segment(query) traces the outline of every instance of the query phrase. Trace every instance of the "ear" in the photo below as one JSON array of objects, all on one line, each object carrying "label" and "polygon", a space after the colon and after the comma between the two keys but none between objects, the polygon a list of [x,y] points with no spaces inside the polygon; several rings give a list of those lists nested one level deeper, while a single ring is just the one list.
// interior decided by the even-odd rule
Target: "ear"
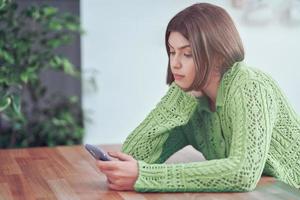
[{"label": "ear", "polygon": [[220,76],[222,73],[224,67],[223,67],[225,60],[225,58],[219,54],[217,54],[216,56],[215,54],[214,61],[213,65],[214,67],[212,71],[212,75],[215,76]]}]

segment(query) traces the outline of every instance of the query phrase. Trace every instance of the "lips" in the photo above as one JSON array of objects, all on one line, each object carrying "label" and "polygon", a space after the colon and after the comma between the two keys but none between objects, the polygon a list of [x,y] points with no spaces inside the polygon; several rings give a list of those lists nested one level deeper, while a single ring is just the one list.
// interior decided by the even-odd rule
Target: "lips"
[{"label": "lips", "polygon": [[179,80],[185,77],[184,76],[184,75],[177,74],[173,74],[175,80]]}]

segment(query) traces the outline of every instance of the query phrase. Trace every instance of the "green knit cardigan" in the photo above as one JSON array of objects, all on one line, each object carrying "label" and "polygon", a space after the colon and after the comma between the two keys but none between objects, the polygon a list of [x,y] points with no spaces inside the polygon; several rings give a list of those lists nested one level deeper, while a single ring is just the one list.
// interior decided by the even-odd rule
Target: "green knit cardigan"
[{"label": "green knit cardigan", "polygon": [[[223,76],[218,89],[216,103],[216,111],[212,112],[209,108],[208,100],[205,96],[197,98],[185,92],[173,82],[166,94],[156,106],[130,135],[126,139],[122,147],[122,151],[131,155],[138,160],[139,174],[134,186],[135,190],[139,192],[231,192],[251,191],[255,188],[262,174],[273,176],[294,187],[300,188],[300,119],[276,83],[271,77],[259,70],[248,66],[243,62],[236,62]],[[163,162],[176,152],[187,145],[191,145],[202,153],[206,160],[201,162],[197,162],[173,164],[164,164]]]}]

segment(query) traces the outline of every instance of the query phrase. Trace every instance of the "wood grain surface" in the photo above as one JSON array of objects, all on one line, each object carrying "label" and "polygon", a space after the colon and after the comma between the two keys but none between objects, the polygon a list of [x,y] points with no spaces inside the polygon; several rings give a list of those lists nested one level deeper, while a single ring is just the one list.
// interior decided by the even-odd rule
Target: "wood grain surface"
[{"label": "wood grain surface", "polygon": [[[96,167],[94,158],[85,150],[83,146],[71,146],[65,147],[48,148],[47,147],[37,148],[0,150],[0,200],[21,199],[68,199],[72,200],[83,199],[91,200],[96,199],[121,200],[145,200],[150,199],[159,200],[196,199],[203,199],[210,200],[226,199],[230,200],[239,199],[270,199],[274,200],[281,199],[300,199],[300,194],[298,190],[287,185],[270,177],[262,177],[255,191],[243,193],[137,193],[133,191],[127,192],[121,192],[109,190],[106,185],[106,178]],[[189,145],[175,154],[167,160],[167,163],[174,163],[198,161],[203,161],[203,156]],[[121,145],[100,145],[105,151],[120,150]]]}]

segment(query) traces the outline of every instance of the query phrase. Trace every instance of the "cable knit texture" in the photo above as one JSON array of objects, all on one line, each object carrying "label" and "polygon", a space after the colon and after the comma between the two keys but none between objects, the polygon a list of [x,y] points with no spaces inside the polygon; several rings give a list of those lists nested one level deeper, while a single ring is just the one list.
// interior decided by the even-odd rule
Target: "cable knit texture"
[{"label": "cable knit texture", "polygon": [[[185,92],[173,82],[166,94],[156,106],[131,134],[127,138],[122,147],[122,151],[131,155],[138,160],[139,170],[139,175],[134,187],[136,191],[143,192],[231,192],[250,191],[254,189],[263,173],[274,177],[296,188],[300,188],[300,118],[293,109],[276,83],[271,77],[257,69],[248,66],[243,62],[236,62],[223,76],[218,89],[215,112],[210,111],[207,97],[196,98]],[[200,162],[172,164],[164,164],[165,160],[169,158],[174,153],[187,145],[191,145],[202,153],[207,160]]]}]

